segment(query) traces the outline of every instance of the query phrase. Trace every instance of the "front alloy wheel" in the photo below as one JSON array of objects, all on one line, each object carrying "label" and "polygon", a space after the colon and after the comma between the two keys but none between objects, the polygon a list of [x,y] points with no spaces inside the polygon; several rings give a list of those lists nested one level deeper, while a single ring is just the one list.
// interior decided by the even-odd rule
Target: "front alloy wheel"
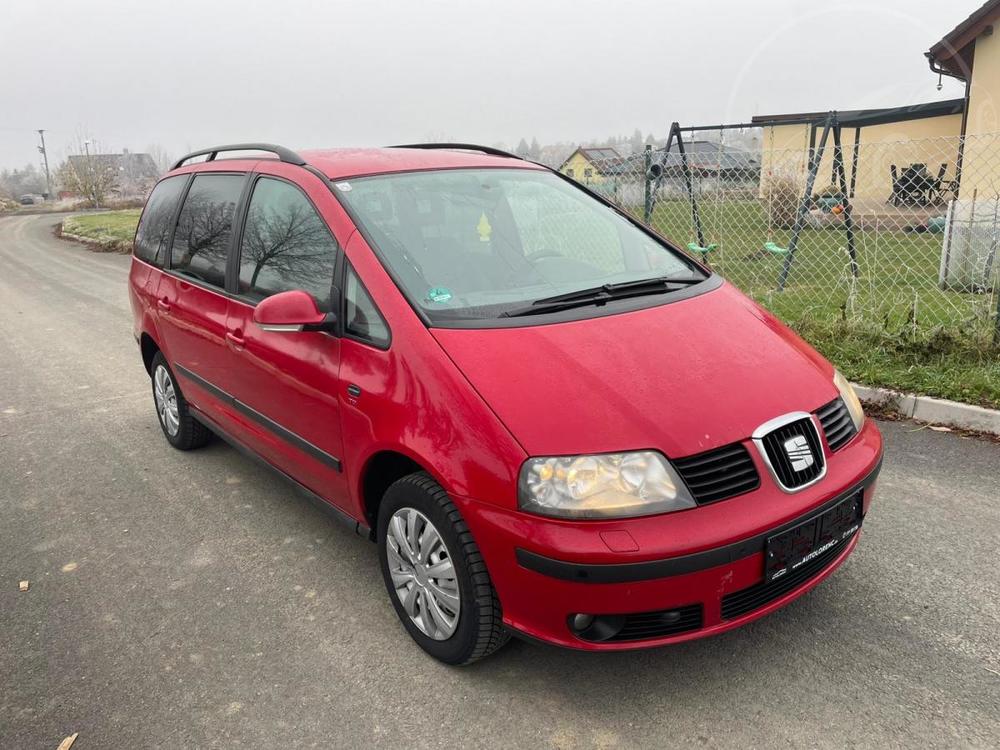
[{"label": "front alloy wheel", "polygon": [[391,576],[395,592],[408,616],[421,632],[434,640],[443,641],[450,637],[456,629],[461,608],[461,596],[454,565],[439,532],[427,517],[413,508],[401,508],[390,518],[385,542]]},{"label": "front alloy wheel", "polygon": [[427,472],[417,472],[397,480],[386,491],[378,508],[377,534],[380,567],[394,610],[409,634],[424,651],[447,664],[466,665],[485,657],[503,645],[510,637],[503,625],[500,603],[479,549],[459,511],[444,489]]}]

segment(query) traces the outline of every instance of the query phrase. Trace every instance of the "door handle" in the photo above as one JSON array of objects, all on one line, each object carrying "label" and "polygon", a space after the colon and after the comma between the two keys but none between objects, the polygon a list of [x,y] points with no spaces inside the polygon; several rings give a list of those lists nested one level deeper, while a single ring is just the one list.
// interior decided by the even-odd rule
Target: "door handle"
[{"label": "door handle", "polygon": [[231,332],[233,331],[226,331],[226,337],[227,341],[236,348],[242,348],[245,343],[245,339],[241,336],[242,331]]},{"label": "door handle", "polygon": [[159,308],[162,312],[166,314],[170,312],[171,306],[167,298],[165,296],[164,298],[158,299],[157,303]]}]

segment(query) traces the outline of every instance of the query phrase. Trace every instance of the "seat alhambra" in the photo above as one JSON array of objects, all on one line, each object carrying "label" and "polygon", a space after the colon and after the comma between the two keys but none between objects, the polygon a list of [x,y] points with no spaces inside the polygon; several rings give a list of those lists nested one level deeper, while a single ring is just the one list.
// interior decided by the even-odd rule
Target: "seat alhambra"
[{"label": "seat alhambra", "polygon": [[857,544],[881,463],[882,441],[846,379],[788,328],[713,272],[609,202],[555,171],[490,148],[453,144],[297,153],[269,144],[239,144],[200,151],[183,158],[154,188],[141,215],[129,279],[135,331],[164,439],[180,451],[198,448],[216,434],[267,463],[363,537],[374,541],[388,597],[405,629],[426,652],[449,664],[468,664],[498,649],[512,633],[547,643],[593,651],[657,646],[725,632],[782,607],[816,586],[846,560]]}]

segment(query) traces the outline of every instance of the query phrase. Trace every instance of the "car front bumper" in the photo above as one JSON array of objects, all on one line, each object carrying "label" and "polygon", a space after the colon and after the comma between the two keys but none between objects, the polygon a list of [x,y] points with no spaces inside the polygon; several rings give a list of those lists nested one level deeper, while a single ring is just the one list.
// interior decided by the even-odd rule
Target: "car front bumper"
[{"label": "car front bumper", "polygon": [[[567,647],[589,650],[617,650],[649,647],[721,633],[768,614],[809,591],[837,569],[857,545],[861,531],[823,553],[788,580],[764,583],[764,546],[769,536],[816,516],[852,496],[861,496],[862,516],[868,513],[881,463],[882,443],[876,426],[869,420],[854,440],[833,455],[827,454],[828,470],[824,480],[795,494],[784,493],[770,480],[757,452],[752,451],[763,485],[754,492],[687,511],[635,519],[577,522],[544,518],[461,497],[455,498],[480,548],[503,607],[505,624],[513,631],[530,638]],[[579,613],[619,622],[625,616],[628,626],[614,640],[587,640],[570,629],[570,617]]]}]

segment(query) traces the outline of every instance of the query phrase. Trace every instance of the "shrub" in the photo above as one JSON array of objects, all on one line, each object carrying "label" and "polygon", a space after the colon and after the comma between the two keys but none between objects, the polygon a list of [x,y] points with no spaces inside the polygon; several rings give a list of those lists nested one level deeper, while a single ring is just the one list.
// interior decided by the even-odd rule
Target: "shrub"
[{"label": "shrub", "polygon": [[799,188],[797,180],[788,174],[772,174],[763,182],[760,199],[770,226],[777,228],[788,229],[793,228],[799,207]]}]

